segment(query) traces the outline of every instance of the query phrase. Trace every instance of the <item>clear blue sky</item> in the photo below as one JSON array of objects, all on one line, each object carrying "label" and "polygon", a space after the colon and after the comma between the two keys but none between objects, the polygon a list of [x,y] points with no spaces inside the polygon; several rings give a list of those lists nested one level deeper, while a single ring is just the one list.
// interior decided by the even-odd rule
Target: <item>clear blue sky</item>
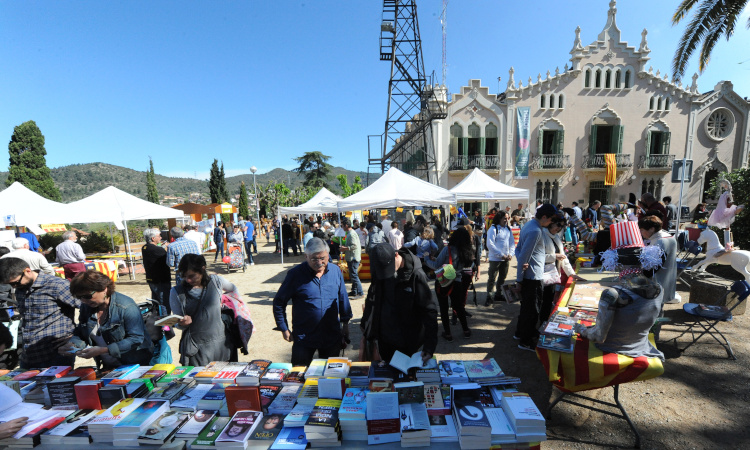
[{"label": "clear blue sky", "polygon": [[[293,158],[315,149],[333,157],[330,163],[353,170],[367,169],[367,135],[383,133],[390,64],[379,60],[378,41],[382,2],[377,0],[177,1],[0,1],[0,140],[8,143],[14,126],[35,119],[45,136],[49,167],[100,161],[145,171],[152,156],[157,174],[206,177],[213,158],[223,160],[228,175],[247,173],[253,164],[263,173],[276,167],[294,168]],[[576,26],[581,26],[584,46],[594,41],[607,21],[608,0],[531,0],[524,2],[485,0],[451,0],[448,7],[447,84],[453,94],[471,78],[479,78],[493,93],[498,91],[498,75],[504,90],[510,65],[515,67],[517,82],[563,67],[568,61]],[[650,65],[663,74],[670,70],[673,53],[683,27],[672,28],[670,19],[679,0],[620,0],[616,19],[624,40],[637,48],[643,27],[649,29]],[[750,96],[750,57],[746,10],[732,39],[718,43],[707,71],[699,78],[699,91],[709,91],[719,80],[731,80],[740,96]],[[418,9],[426,70],[441,75],[440,0],[419,0]],[[698,69],[694,57],[685,80]],[[3,156],[0,170],[8,170]]]}]

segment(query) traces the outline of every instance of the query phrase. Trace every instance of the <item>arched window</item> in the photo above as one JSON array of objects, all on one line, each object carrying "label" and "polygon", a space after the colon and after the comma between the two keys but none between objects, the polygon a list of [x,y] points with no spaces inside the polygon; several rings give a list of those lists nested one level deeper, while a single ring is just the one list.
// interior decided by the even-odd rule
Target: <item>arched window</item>
[{"label": "arched window", "polygon": [[560,109],[564,109],[565,105],[564,104],[564,93],[563,95],[562,93],[558,95],[558,108]]},{"label": "arched window", "polygon": [[650,99],[649,106],[649,110],[652,111],[654,110],[654,106],[655,100],[653,96]]},{"label": "arched window", "polygon": [[624,87],[625,89],[629,89],[631,86],[631,74],[630,70],[626,70],[625,74],[624,83]]},{"label": "arched window", "polygon": [[599,69],[596,70],[595,79],[595,86],[596,88],[600,88],[601,86],[601,70]]},{"label": "arched window", "polygon": [[476,123],[472,123],[468,128],[468,136],[466,150],[467,148],[467,154],[469,158],[469,164],[472,164],[472,157],[475,157],[480,154],[480,127]]},{"label": "arched window", "polygon": [[606,72],[605,79],[605,88],[610,88],[611,86],[611,70],[608,69]]},{"label": "arched window", "polygon": [[615,88],[619,89],[620,87],[621,89],[621,72],[618,68],[615,73]]},{"label": "arched window", "polygon": [[540,109],[545,109],[546,107],[546,96],[542,94],[540,97]]},{"label": "arched window", "polygon": [[450,127],[450,143],[449,150],[451,156],[457,156],[462,153],[460,147],[462,144],[462,126],[456,123]]},{"label": "arched window", "polygon": [[646,180],[644,179],[642,182],[642,186],[641,195],[646,194],[644,193],[648,192],[648,185]]},{"label": "arched window", "polygon": [[585,82],[584,87],[586,88],[590,88],[591,84],[590,81],[591,75],[591,71],[590,69],[586,69],[585,74]]},{"label": "arched window", "polygon": [[[487,168],[496,168],[498,163],[497,158],[498,141],[497,134],[497,126],[492,123],[490,123],[485,126],[485,152],[487,164]],[[494,159],[489,159],[494,156]]]},{"label": "arched window", "polygon": [[555,94],[550,94],[549,99],[549,105],[550,109],[554,109],[555,107]]},{"label": "arched window", "polygon": [[657,110],[662,110],[662,99],[663,98],[659,97],[657,99]]},{"label": "arched window", "polygon": [[669,111],[670,109],[670,99],[668,98],[666,98],[664,102],[664,109],[665,111]]}]

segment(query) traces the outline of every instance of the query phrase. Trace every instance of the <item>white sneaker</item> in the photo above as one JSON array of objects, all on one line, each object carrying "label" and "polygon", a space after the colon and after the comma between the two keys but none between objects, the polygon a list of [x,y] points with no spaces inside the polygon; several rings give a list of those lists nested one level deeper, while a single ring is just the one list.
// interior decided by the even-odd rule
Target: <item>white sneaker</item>
[{"label": "white sneaker", "polygon": [[251,262],[250,265],[253,266],[256,264],[253,262]]},{"label": "white sneaker", "polygon": [[681,296],[679,293],[675,293],[675,298],[665,302],[667,304],[677,304],[681,303]]}]

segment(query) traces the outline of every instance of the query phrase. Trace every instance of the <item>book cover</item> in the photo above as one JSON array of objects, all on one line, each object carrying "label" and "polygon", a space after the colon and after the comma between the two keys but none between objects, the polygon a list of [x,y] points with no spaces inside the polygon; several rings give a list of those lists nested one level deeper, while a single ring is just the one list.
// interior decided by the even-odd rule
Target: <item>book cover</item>
[{"label": "book cover", "polygon": [[265,372],[268,367],[272,362],[268,360],[263,360],[257,359],[251,361],[240,373],[236,378],[239,378],[238,382],[242,381],[243,382],[248,381],[257,384]]},{"label": "book cover", "polygon": [[145,399],[137,398],[131,398],[122,400],[94,418],[88,423],[89,427],[114,426],[126,417],[140,405],[145,402]]},{"label": "book cover", "polygon": [[187,376],[194,367],[192,366],[176,366],[173,371],[163,378],[159,380],[159,384],[167,383],[176,379],[186,378]]},{"label": "book cover", "polygon": [[189,413],[176,411],[166,411],[150,424],[138,437],[138,442],[146,444],[162,444],[170,440],[181,426],[186,423],[190,417]]},{"label": "book cover", "polygon": [[321,398],[336,399],[341,400],[346,387],[345,379],[341,378],[326,378],[318,378],[318,397]]},{"label": "book cover", "polygon": [[538,338],[537,347],[566,353],[572,353],[574,350],[575,340],[570,336],[543,335]]},{"label": "book cover", "polygon": [[177,366],[173,364],[157,364],[153,366],[152,366],[151,370],[159,370],[163,371],[168,375],[172,373],[175,369]]},{"label": "book cover", "polygon": [[97,379],[97,372],[95,368],[91,367],[80,367],[73,370],[67,375],[71,376],[78,377],[83,381],[93,380]]},{"label": "book cover", "polygon": [[83,426],[100,412],[100,410],[81,409],[66,417],[62,423],[45,433],[45,435],[62,437],[70,434],[74,434],[78,428]]},{"label": "book cover", "polygon": [[170,407],[169,406],[168,402],[155,400],[148,400],[143,402],[129,414],[120,421],[114,427],[115,430],[130,429],[141,429],[155,419]]},{"label": "book cover", "polygon": [[124,385],[113,385],[110,383],[109,385],[101,387],[98,391],[98,395],[102,406],[102,408],[108,408],[114,405],[123,399],[127,398],[126,389]]},{"label": "book cover", "polygon": [[345,378],[348,376],[350,363],[352,362],[347,358],[334,357],[328,358],[324,372],[324,376],[328,377]]},{"label": "book cover", "polygon": [[99,380],[88,380],[77,383],[74,387],[78,408],[83,410],[88,409],[95,410],[99,410],[103,409],[98,392],[102,384]]},{"label": "book cover", "polygon": [[213,388],[213,384],[197,384],[192,387],[187,389],[180,397],[172,402],[171,406],[176,409],[195,410],[197,407],[199,401]]},{"label": "book cover", "polygon": [[204,369],[195,375],[196,381],[200,379],[213,379],[227,364],[227,362],[222,362],[214,361],[205,366]]},{"label": "book cover", "polygon": [[491,425],[491,431],[493,442],[511,442],[515,441],[515,432],[502,408],[484,408],[485,412]]},{"label": "book cover", "polygon": [[322,434],[336,434],[339,430],[339,420],[338,411],[341,404],[341,400],[327,399],[321,399],[316,402],[305,424],[305,433],[312,432]]},{"label": "book cover", "polygon": [[209,410],[198,410],[187,422],[185,425],[180,428],[177,434],[178,437],[182,436],[186,437],[193,436],[197,437],[212,420],[213,418],[217,416],[217,412]]},{"label": "book cover", "polygon": [[140,378],[149,371],[151,370],[152,366],[141,366],[123,376],[119,378],[122,380],[132,380]]},{"label": "book cover", "polygon": [[452,414],[446,414],[436,411],[428,410],[428,415],[432,437],[434,438],[450,440],[457,439],[457,432]]},{"label": "book cover", "polygon": [[488,433],[490,430],[490,425],[483,408],[480,399],[480,388],[470,388],[468,389],[452,389],[452,396],[453,408],[455,412],[455,417],[459,425],[459,429],[470,428],[486,428]]},{"label": "book cover", "polygon": [[501,400],[503,409],[507,415],[511,423],[514,427],[525,426],[533,426],[545,423],[545,419],[533,401],[527,393],[513,392],[504,392]]},{"label": "book cover", "polygon": [[[573,308],[592,310],[598,310],[598,300],[601,294],[601,292],[598,293],[599,295],[595,292],[574,292],[568,302],[566,307]],[[579,291],[580,286],[576,286],[576,291]]]},{"label": "book cover", "polygon": [[420,403],[408,403],[399,405],[400,413],[400,422],[401,432],[411,434],[411,437],[415,437],[419,435],[430,436],[430,422],[427,410],[424,404]]},{"label": "book cover", "polygon": [[392,380],[388,379],[381,380],[371,380],[368,384],[368,390],[371,392],[395,392],[394,388],[394,384]]},{"label": "book cover", "polygon": [[103,384],[108,384],[111,380],[123,377],[141,366],[137,364],[133,365],[127,365],[121,366],[111,371],[107,374],[102,377]]},{"label": "book cover", "polygon": [[463,361],[463,365],[470,380],[499,377],[504,376],[503,371],[493,357],[488,359]]},{"label": "book cover", "polygon": [[366,409],[366,399],[369,392],[369,389],[365,387],[357,387],[353,388],[347,388],[343,397],[339,411],[340,416],[355,417],[365,417]]},{"label": "book cover", "polygon": [[277,414],[268,414],[270,415],[265,415],[260,419],[259,423],[254,429],[249,438],[249,446],[261,443],[256,441],[266,441],[269,445],[275,441],[281,432],[283,425],[283,415]]},{"label": "book cover", "polygon": [[67,374],[67,373],[71,371],[71,366],[51,366],[38,374],[38,377],[60,378]]},{"label": "book cover", "polygon": [[394,383],[394,388],[398,395],[399,404],[408,403],[425,403],[424,390],[424,383],[419,381],[414,382]]},{"label": "book cover", "polygon": [[178,379],[156,388],[147,395],[147,399],[160,400],[164,400],[172,402],[182,396],[183,392],[195,385],[194,381],[190,379],[187,380],[183,379]]},{"label": "book cover", "polygon": [[222,443],[242,443],[246,441],[254,430],[262,420],[263,416],[263,412],[253,411],[239,411],[234,414],[225,428],[216,440],[215,445],[220,448]]},{"label": "book cover", "polygon": [[314,407],[314,404],[301,404],[297,403],[289,414],[287,414],[284,420],[286,424],[294,423],[303,426],[307,420]]},{"label": "book cover", "polygon": [[371,368],[371,362],[366,361],[364,362],[353,362],[349,370],[349,378],[368,378]]},{"label": "book cover", "polygon": [[305,380],[315,377],[322,377],[325,371],[327,360],[325,359],[314,359],[308,367],[305,373]]},{"label": "book cover", "polygon": [[[367,417],[368,443],[397,442],[400,438],[400,414],[398,402],[398,394],[395,392],[370,392],[367,397],[366,403]],[[383,437],[371,439],[371,436],[381,435]]]},{"label": "book cover", "polygon": [[389,365],[387,361],[373,361],[371,365],[371,370],[369,376],[370,379],[393,379],[397,377],[397,370]]},{"label": "book cover", "polygon": [[157,370],[151,369],[145,373],[139,378],[142,379],[149,379],[152,381],[152,385],[162,378],[166,375],[166,371],[161,370]]},{"label": "book cover", "polygon": [[582,325],[587,327],[594,326],[596,322],[598,311],[595,311],[579,309],[572,312],[572,318],[578,323]]},{"label": "book cover", "polygon": [[29,380],[37,376],[40,372],[39,370],[29,370],[21,373],[12,378],[14,379],[12,380],[19,381]]},{"label": "book cover", "polygon": [[307,369],[307,366],[294,366],[291,370],[287,376],[283,384],[303,384],[305,380],[305,373]]},{"label": "book cover", "polygon": [[423,388],[424,396],[424,400],[425,406],[429,409],[446,409],[446,413],[449,413],[445,407],[441,391],[440,386],[436,384],[425,384]]},{"label": "book cover", "polygon": [[258,386],[242,386],[232,385],[227,387],[224,391],[226,398],[228,411],[230,415],[234,415],[238,411],[250,410],[255,411],[262,411],[262,406],[260,394],[260,390]]},{"label": "book cover", "polygon": [[245,367],[247,367],[247,363],[231,362],[224,367],[219,372],[213,379],[213,383],[224,382],[234,383],[235,380],[240,374]]},{"label": "book cover", "polygon": [[268,406],[269,406],[278,394],[281,389],[281,386],[271,385],[261,385],[259,388],[260,397],[261,401],[261,405],[264,411],[267,411]]},{"label": "book cover", "polygon": [[216,440],[230,421],[230,417],[214,417],[193,442],[192,446],[199,445],[205,447],[210,447],[214,445]]},{"label": "book cover", "polygon": [[283,427],[276,440],[272,445],[270,449],[277,450],[304,450],[307,446],[308,442],[305,435],[303,427]]}]

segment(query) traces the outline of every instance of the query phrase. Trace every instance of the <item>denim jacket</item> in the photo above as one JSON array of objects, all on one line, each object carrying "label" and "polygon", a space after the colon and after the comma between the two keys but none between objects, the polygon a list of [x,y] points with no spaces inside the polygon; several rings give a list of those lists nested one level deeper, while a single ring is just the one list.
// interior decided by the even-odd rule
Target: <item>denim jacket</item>
[{"label": "denim jacket", "polygon": [[[111,356],[118,359],[123,364],[136,364],[147,365],[151,359],[153,346],[150,337],[145,331],[143,321],[140,310],[132,298],[116,292],[110,298],[108,320],[100,326],[100,334],[106,343]],[[78,324],[71,342],[76,347],[83,348],[87,345],[96,345],[89,337],[97,323],[96,310],[82,303]]]}]

